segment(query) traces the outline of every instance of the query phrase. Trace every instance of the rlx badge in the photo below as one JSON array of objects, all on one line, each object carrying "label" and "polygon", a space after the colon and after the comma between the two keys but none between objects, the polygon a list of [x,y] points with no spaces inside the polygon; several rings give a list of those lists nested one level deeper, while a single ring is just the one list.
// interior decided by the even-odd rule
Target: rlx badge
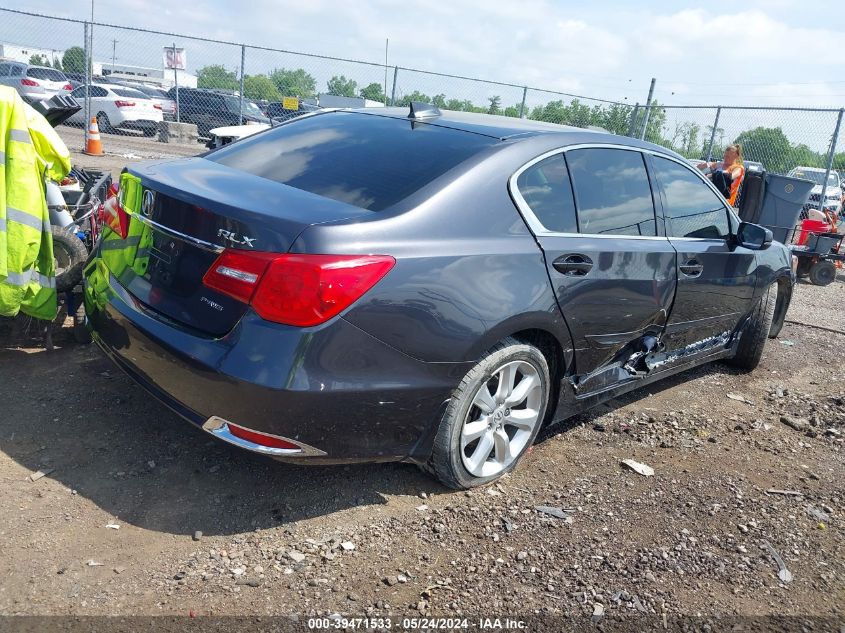
[{"label": "rlx badge", "polygon": [[256,238],[252,238],[222,229],[218,229],[217,236],[222,238],[235,244],[245,245],[254,248],[254,242]]}]

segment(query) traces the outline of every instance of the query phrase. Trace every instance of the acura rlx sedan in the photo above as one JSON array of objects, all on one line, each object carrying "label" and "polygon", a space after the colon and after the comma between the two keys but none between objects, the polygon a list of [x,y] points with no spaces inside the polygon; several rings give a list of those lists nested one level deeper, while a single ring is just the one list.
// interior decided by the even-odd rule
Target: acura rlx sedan
[{"label": "acura rlx sedan", "polygon": [[301,117],[201,156],[133,165],[121,178],[120,193],[107,204],[105,233],[86,268],[86,309],[95,340],[117,365],[179,414],[217,438],[255,452],[302,463],[407,460],[426,468],[449,487],[464,488],[490,482],[511,470],[530,447],[542,425],[693,366],[721,358],[748,370],[758,365],[767,339],[780,331],[791,296],[793,280],[788,251],[762,227],[741,222],[710,183],[678,155],[654,145],[609,134],[516,119],[448,112],[415,102],[409,110],[325,111]]}]

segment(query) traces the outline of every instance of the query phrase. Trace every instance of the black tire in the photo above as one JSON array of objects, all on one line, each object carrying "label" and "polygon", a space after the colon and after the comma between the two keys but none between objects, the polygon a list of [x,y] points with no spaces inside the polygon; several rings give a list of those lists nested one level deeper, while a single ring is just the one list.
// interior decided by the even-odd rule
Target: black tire
[{"label": "black tire", "polygon": [[99,112],[96,116],[97,123],[98,129],[101,133],[113,133],[115,131],[110,122],[110,120],[107,114],[103,112]]},{"label": "black tire", "polygon": [[765,291],[744,329],[742,334],[736,355],[727,362],[733,366],[750,371],[757,367],[761,359],[764,347],[771,330],[777,301],[778,283],[773,283]]},{"label": "black tire", "polygon": [[148,138],[153,137],[155,136],[157,132],[157,128],[144,128],[143,131],[143,136]]},{"label": "black tire", "polygon": [[769,338],[777,338],[781,331],[785,322],[785,317],[790,305],[793,292],[793,286],[791,282],[783,280],[777,283],[778,293],[773,322],[768,335]]},{"label": "black tire", "polygon": [[83,268],[88,255],[87,247],[78,237],[72,228],[64,228],[52,225],[51,230],[53,241],[54,259],[56,270],[56,291],[63,292],[71,290],[81,281]]},{"label": "black tire", "polygon": [[[514,468],[533,443],[545,417],[550,391],[550,380],[548,364],[540,349],[512,338],[507,338],[490,350],[465,376],[453,393],[449,404],[440,424],[430,459],[425,468],[446,486],[455,489],[467,489],[494,481]],[[470,472],[463,462],[467,457],[465,451],[471,448],[475,442],[471,442],[465,448],[461,448],[461,433],[471,413],[481,411],[473,402],[483,386],[489,396],[491,381],[497,381],[498,372],[507,366],[517,367],[517,361],[519,369],[514,372],[520,378],[513,386],[519,387],[528,375],[532,373],[531,382],[536,378],[539,382],[539,392],[536,386],[531,389],[532,398],[535,402],[537,417],[532,430],[520,431],[512,426],[510,431],[505,430],[507,422],[496,416],[509,415],[510,411],[505,403],[500,403],[497,409],[487,417],[492,425],[496,424],[494,418],[499,420],[497,432],[506,434],[517,445],[516,433],[521,433],[518,443],[519,448],[502,469],[488,476],[478,476]],[[500,466],[494,463],[499,449],[494,448],[482,465]],[[482,440],[478,439],[475,447],[477,451]],[[519,404],[513,405],[515,411],[523,405]],[[508,450],[506,454],[510,454],[510,441]],[[528,399],[525,406],[528,411]]]},{"label": "black tire", "polygon": [[836,277],[836,269],[835,264],[831,261],[825,260],[821,260],[812,265],[809,271],[809,279],[814,285],[823,286],[828,285],[834,281]]}]

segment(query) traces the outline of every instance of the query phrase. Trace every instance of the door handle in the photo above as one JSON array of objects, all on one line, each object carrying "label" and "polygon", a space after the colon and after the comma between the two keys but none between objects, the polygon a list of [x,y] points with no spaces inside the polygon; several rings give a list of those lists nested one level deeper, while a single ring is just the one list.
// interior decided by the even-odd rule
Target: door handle
[{"label": "door handle", "polygon": [[703,265],[697,260],[693,258],[680,265],[679,269],[681,273],[688,277],[699,277],[703,271]]},{"label": "door handle", "polygon": [[591,259],[585,255],[579,254],[564,255],[556,259],[553,263],[553,267],[559,272],[568,276],[584,276],[588,274],[594,264]]}]

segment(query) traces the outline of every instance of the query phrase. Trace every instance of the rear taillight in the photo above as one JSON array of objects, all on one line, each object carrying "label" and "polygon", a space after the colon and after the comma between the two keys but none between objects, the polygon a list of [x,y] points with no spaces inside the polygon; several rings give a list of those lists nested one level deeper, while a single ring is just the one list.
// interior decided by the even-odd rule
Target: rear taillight
[{"label": "rear taillight", "polygon": [[72,85],[73,84],[68,83],[64,85],[62,89],[66,91],[71,91],[74,89]]},{"label": "rear taillight", "polygon": [[283,254],[226,250],[218,258],[203,278],[204,285],[251,305],[260,316],[267,320],[300,327],[313,326],[329,320],[351,305],[377,283],[396,264],[393,257],[381,255],[325,255]]},{"label": "rear taillight", "polygon": [[120,108],[125,107],[135,107],[136,103],[133,101],[119,100],[114,101],[116,107]]},{"label": "rear taillight", "polygon": [[101,222],[118,234],[123,239],[127,239],[130,217],[120,203],[119,192],[118,187],[113,183],[109,188],[106,202],[101,206]]},{"label": "rear taillight", "polygon": [[162,110],[162,106],[159,104],[156,103],[152,105],[155,109]]},{"label": "rear taillight", "polygon": [[39,83],[31,79],[25,78],[21,80],[21,85],[23,86],[36,87],[40,85]]},{"label": "rear taillight", "polygon": [[236,437],[264,446],[275,448],[293,450],[301,450],[301,447],[291,442],[289,442],[275,436],[258,432],[235,425],[228,422],[228,429],[230,433]]}]

